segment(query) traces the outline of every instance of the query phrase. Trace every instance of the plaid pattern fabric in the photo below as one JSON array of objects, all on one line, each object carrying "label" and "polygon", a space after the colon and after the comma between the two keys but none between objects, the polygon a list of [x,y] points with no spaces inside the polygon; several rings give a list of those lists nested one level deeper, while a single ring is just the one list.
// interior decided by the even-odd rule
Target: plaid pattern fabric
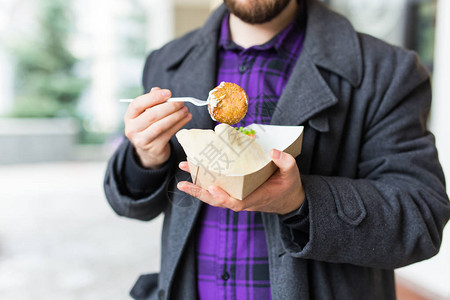
[{"label": "plaid pattern fabric", "polygon": [[[260,300],[271,299],[267,248],[264,229],[260,212],[236,212],[226,209],[205,205],[200,215],[196,236],[197,278],[199,299],[255,299]],[[236,83],[246,91],[249,97],[249,107],[246,117],[236,126],[244,126],[254,123],[269,124],[278,100],[286,84],[295,63],[301,51],[303,42],[304,28],[297,19],[270,41],[265,44],[245,49],[235,44],[230,38],[227,14],[223,20],[219,39],[218,68],[217,85],[223,81]]]},{"label": "plaid pattern fabric", "polygon": [[249,98],[249,102],[248,111],[244,119],[235,126],[246,126],[253,123],[264,124],[269,124],[276,107],[279,98],[288,80],[292,70],[302,49],[304,31],[299,19],[292,23],[275,37],[265,44],[245,49],[237,45],[229,38],[228,17],[226,17],[222,23],[221,32],[219,40],[219,60],[217,84],[223,81],[236,83],[242,87],[246,92]]}]

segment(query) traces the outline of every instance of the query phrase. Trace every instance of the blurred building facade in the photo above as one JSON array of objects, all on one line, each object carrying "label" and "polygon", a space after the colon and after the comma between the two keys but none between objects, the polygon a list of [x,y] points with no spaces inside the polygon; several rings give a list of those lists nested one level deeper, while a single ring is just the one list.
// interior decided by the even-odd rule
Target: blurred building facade
[{"label": "blurred building facade", "polygon": [[[189,1],[175,0],[158,1],[154,0],[115,0],[111,1],[101,0],[95,1],[81,0],[71,2],[74,22],[74,30],[70,40],[70,50],[80,62],[77,69],[81,77],[89,78],[90,83],[80,100],[79,109],[87,121],[85,125],[90,130],[108,132],[120,129],[124,105],[117,102],[120,97],[133,98],[143,91],[140,86],[144,57],[152,50],[160,47],[172,39],[200,26],[206,19],[211,9],[211,0],[193,0]],[[0,89],[0,116],[9,115],[14,99],[14,58],[7,50],[9,40],[29,35],[33,24],[24,24],[16,20],[33,19],[33,1],[3,0],[0,7],[0,60],[2,67],[0,71],[1,84]]]}]

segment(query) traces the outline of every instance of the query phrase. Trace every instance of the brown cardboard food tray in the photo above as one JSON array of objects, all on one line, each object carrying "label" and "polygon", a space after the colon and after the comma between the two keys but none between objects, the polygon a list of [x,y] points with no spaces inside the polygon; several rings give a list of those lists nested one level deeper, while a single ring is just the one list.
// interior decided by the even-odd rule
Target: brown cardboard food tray
[{"label": "brown cardboard food tray", "polygon": [[[206,169],[200,165],[196,165],[193,160],[188,157],[188,160],[191,176],[194,183],[204,188],[214,185],[218,186],[227,192],[231,196],[237,199],[242,200],[261,185],[277,170],[277,166],[271,161],[257,171],[247,174],[225,175]],[[256,130],[256,140],[262,147],[268,156],[272,148],[284,151],[296,158],[301,152],[303,133],[303,126],[289,126],[269,125],[253,124],[246,127]]]}]

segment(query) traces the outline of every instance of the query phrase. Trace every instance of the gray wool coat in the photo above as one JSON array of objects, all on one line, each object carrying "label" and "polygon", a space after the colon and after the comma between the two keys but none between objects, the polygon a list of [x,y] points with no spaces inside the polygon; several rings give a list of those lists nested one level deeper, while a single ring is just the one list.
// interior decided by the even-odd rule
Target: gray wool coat
[{"label": "gray wool coat", "polygon": [[[272,299],[395,299],[393,269],[432,257],[439,251],[443,228],[449,218],[450,208],[443,175],[438,159],[433,136],[426,127],[431,100],[429,75],[419,63],[413,52],[388,45],[367,35],[356,33],[348,21],[314,0],[307,0],[307,32],[303,50],[273,115],[272,124],[305,126],[302,154],[296,159],[307,198],[308,214],[298,216],[297,222],[286,224],[278,214],[262,213],[267,238]],[[203,202],[176,190],[177,179],[185,175],[177,167],[178,162],[185,159],[185,154],[176,139],[171,139],[172,157],[160,171],[139,170],[151,182],[158,182],[157,187],[142,192],[138,198],[127,192],[123,176],[125,159],[132,147],[128,141],[124,142],[111,159],[105,177],[104,187],[109,203],[119,215],[148,221],[163,212],[161,273],[142,275],[130,293],[136,299],[197,299],[193,229]],[[153,86],[169,88],[175,96],[191,96],[203,99],[215,85],[218,29],[226,8],[222,5],[211,16],[203,27],[171,42],[147,58],[143,78],[146,92]],[[213,123],[206,109],[188,105],[194,119],[185,128],[213,128]]]}]

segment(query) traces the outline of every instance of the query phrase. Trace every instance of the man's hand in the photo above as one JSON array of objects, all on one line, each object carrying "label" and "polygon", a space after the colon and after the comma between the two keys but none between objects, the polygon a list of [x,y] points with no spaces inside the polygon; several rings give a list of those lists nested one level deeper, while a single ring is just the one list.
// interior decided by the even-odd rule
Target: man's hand
[{"label": "man's hand", "polygon": [[125,124],[125,134],[135,148],[140,160],[142,166],[152,169],[158,168],[167,161],[170,156],[170,146],[168,142],[173,135],[191,120],[192,116],[183,102],[164,102],[171,97],[171,92],[166,89],[162,90],[156,87],[147,94],[137,97],[129,106],[124,118]]},{"label": "man's hand", "polygon": [[[295,159],[289,154],[273,149],[270,154],[273,161],[279,168],[267,181],[243,200],[238,200],[230,196],[220,188],[216,186],[210,186],[207,190],[186,181],[179,182],[177,187],[182,191],[191,195],[212,206],[227,208],[236,211],[256,211],[282,214],[286,214],[299,208],[304,201],[305,195],[301,181],[299,171]],[[187,162],[181,162],[179,166],[182,170],[189,172],[189,168]]]}]

